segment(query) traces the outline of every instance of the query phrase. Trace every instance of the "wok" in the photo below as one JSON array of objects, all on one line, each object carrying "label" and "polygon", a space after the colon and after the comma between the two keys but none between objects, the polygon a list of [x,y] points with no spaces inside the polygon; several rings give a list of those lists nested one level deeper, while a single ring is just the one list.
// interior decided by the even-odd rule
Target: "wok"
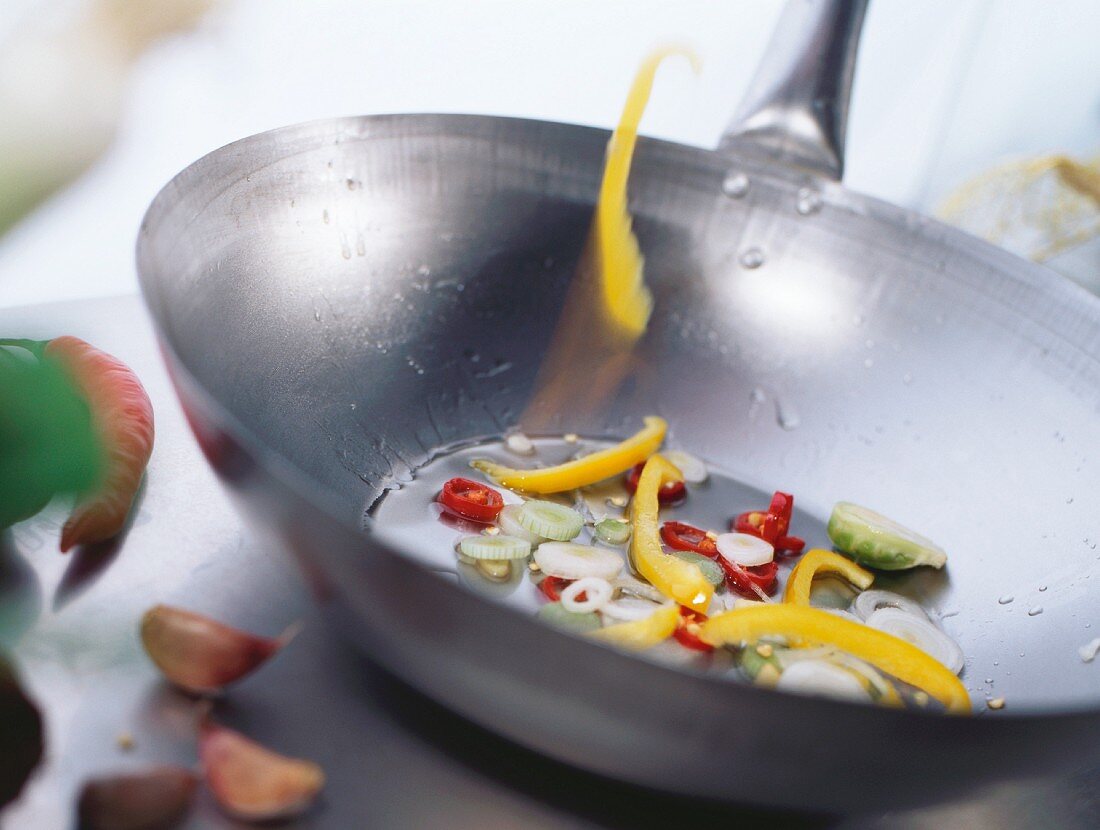
[{"label": "wok", "polygon": [[[795,492],[806,519],[823,519],[837,498],[864,502],[934,536],[953,556],[945,574],[915,574],[908,588],[939,609],[968,656],[964,678],[976,698],[1004,696],[1007,708],[963,719],[793,696],[665,668],[557,632],[428,572],[364,511],[449,444],[501,434],[524,411],[585,245],[609,133],[556,123],[461,115],[396,115],[335,119],[275,130],[219,149],[182,172],[154,200],[141,229],[137,253],[142,287],[186,412],[208,458],[257,529],[298,556],[308,580],[358,647],[451,709],[523,745],[598,774],[681,794],[813,811],[875,810],[941,800],[991,782],[1095,763],[1100,755],[1100,667],[1083,663],[1076,650],[1094,635],[1100,471],[1100,301],[1058,276],[912,212],[848,191],[841,184],[844,127],[863,3],[792,1],[734,123],[716,152],[642,138],[631,179],[631,203],[656,309],[636,352],[647,382],[619,384],[607,405],[578,419],[566,411],[549,428],[620,438],[652,410],[668,417],[678,444],[723,465],[750,486]],[[510,368],[477,372],[474,356]]]}]

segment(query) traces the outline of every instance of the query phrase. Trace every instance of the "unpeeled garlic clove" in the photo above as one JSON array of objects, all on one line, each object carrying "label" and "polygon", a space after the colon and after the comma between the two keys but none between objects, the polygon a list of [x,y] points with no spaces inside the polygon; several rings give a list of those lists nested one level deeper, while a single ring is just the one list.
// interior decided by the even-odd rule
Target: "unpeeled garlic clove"
[{"label": "unpeeled garlic clove", "polygon": [[205,772],[206,783],[223,810],[231,816],[248,821],[261,821],[294,816],[307,809],[324,785],[325,776],[320,766],[313,762],[282,756],[229,729],[207,720],[200,728],[199,753]]},{"label": "unpeeled garlic clove", "polygon": [[77,807],[79,830],[166,830],[177,825],[187,813],[199,780],[191,770],[176,766],[157,766],[142,771],[92,779],[83,784]]},{"label": "unpeeled garlic clove", "polygon": [[141,639],[147,654],[168,680],[185,690],[197,693],[213,693],[249,674],[285,646],[297,632],[297,626],[293,626],[277,638],[265,638],[230,627],[206,617],[175,607],[159,605],[146,612],[141,621]]}]

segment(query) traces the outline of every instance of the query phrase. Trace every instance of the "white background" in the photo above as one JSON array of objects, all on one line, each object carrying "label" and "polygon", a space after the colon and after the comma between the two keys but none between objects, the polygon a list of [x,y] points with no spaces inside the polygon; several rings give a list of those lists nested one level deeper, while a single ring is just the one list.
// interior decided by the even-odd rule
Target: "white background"
[{"label": "white background", "polygon": [[[135,291],[132,248],[142,212],[161,185],[182,167],[211,149],[245,135],[297,121],[336,115],[404,111],[434,111],[503,114],[612,126],[639,58],[651,47],[671,41],[688,43],[704,58],[703,74],[695,79],[684,64],[669,63],[658,80],[642,132],[703,146],[713,146],[754,70],[782,4],[774,0],[228,0],[191,36],[166,42],[138,62],[118,142],[91,172],[0,239],[0,306]],[[856,189],[929,212],[958,183],[1006,156],[1054,151],[1090,156],[1100,149],[1100,4],[1093,0],[873,0],[863,34],[849,129],[847,183]],[[50,0],[5,0],[0,7],[0,37],[17,33],[29,9],[40,13]]]}]

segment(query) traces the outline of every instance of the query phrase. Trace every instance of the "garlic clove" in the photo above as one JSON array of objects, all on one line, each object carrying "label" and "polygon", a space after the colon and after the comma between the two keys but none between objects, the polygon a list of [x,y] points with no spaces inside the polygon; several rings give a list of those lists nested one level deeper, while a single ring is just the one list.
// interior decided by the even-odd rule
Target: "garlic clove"
[{"label": "garlic clove", "polygon": [[165,830],[177,826],[189,810],[199,780],[191,770],[176,766],[156,766],[141,771],[91,779],[83,785],[77,804],[78,826],[81,830]]},{"label": "garlic clove", "polygon": [[207,719],[200,728],[199,753],[205,772],[207,785],[224,811],[231,816],[248,821],[261,821],[294,816],[306,810],[324,786],[325,776],[320,766],[313,762],[282,756],[229,729]]},{"label": "garlic clove", "polygon": [[214,693],[247,675],[269,659],[290,641],[298,631],[298,625],[292,626],[277,638],[265,638],[230,627],[211,619],[180,608],[158,605],[146,612],[141,621],[141,639],[147,654],[168,680],[185,690],[195,693]]}]

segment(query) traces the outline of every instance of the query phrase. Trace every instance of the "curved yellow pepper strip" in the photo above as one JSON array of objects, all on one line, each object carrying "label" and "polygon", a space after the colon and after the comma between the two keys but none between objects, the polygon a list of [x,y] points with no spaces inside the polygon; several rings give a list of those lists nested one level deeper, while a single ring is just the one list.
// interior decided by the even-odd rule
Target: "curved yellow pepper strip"
[{"label": "curved yellow pepper strip", "polygon": [[673,634],[679,624],[680,612],[677,606],[671,603],[643,619],[620,623],[588,632],[588,637],[624,648],[634,650],[644,650],[660,643]]},{"label": "curved yellow pepper strip", "polygon": [[949,669],[913,645],[889,634],[808,606],[775,603],[736,609],[712,617],[700,625],[699,637],[713,646],[754,642],[762,636],[777,636],[809,644],[834,646],[888,674],[921,689],[940,702],[952,713],[968,713],[972,708],[965,687]]},{"label": "curved yellow pepper strip", "polygon": [[632,507],[632,535],[630,552],[633,563],[638,572],[659,591],[682,605],[705,614],[713,596],[713,586],[704,578],[699,566],[664,553],[660,539],[658,514],[659,510],[658,493],[660,486],[669,481],[683,480],[681,472],[661,455],[654,455],[646,463],[639,480]]},{"label": "curved yellow pepper strip", "polygon": [[798,605],[810,605],[810,598],[813,580],[819,574],[834,574],[842,577],[861,590],[866,590],[873,583],[874,575],[843,556],[821,549],[812,549],[805,554],[794,568],[787,582],[784,592],[783,602]]},{"label": "curved yellow pepper strip", "polygon": [[665,58],[675,54],[686,56],[697,74],[700,66],[697,56],[689,50],[681,48],[667,48],[650,54],[639,69],[632,84],[620,121],[608,144],[607,157],[597,205],[595,222],[599,271],[601,278],[604,310],[616,328],[633,342],[645,332],[653,304],[651,295],[643,280],[643,261],[627,208],[627,184],[640,121],[648,101],[657,69]]},{"label": "curved yellow pepper strip", "polygon": [[655,415],[644,418],[644,428],[631,437],[614,446],[554,467],[526,470],[510,468],[487,460],[474,460],[470,465],[483,472],[501,486],[538,494],[547,494],[565,491],[588,485],[627,471],[653,454],[660,447],[667,430],[667,421]]}]

